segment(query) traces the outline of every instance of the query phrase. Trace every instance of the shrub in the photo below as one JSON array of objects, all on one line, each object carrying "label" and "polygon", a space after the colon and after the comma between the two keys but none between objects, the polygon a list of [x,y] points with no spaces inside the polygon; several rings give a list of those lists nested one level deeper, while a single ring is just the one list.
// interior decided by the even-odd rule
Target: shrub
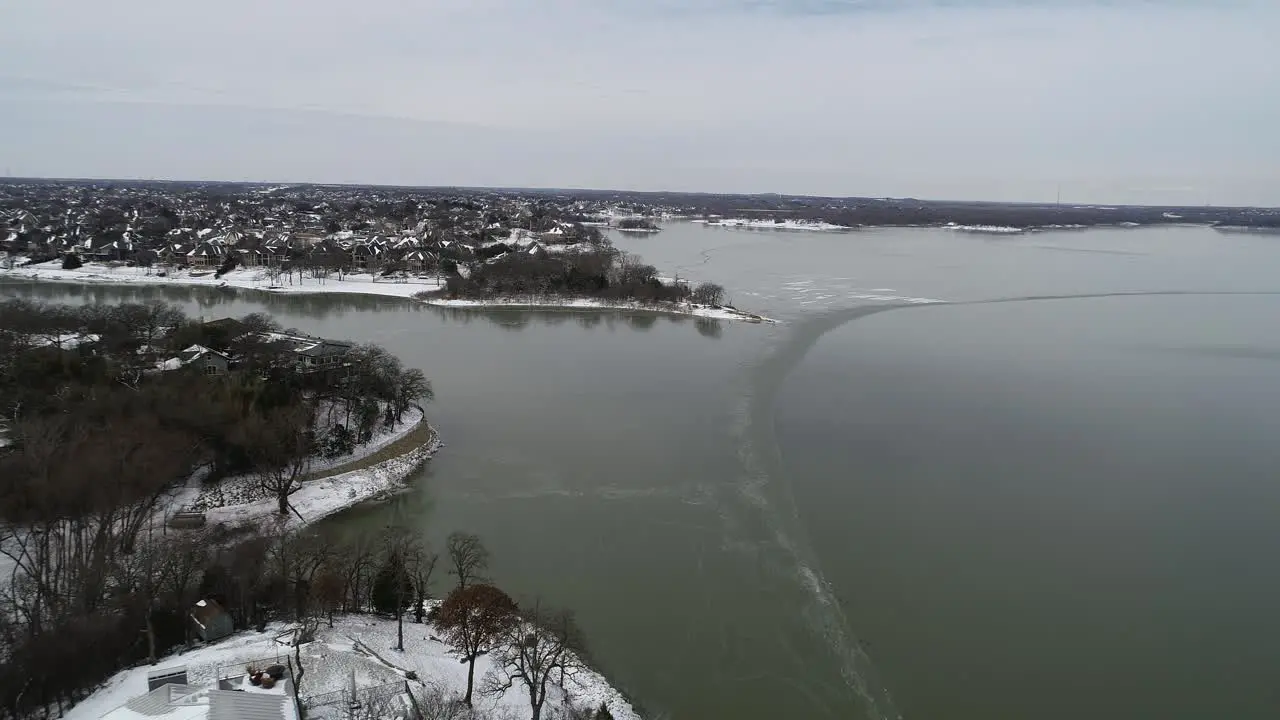
[{"label": "shrub", "polygon": [[351,454],[355,447],[355,437],[345,425],[335,424],[329,429],[321,443],[321,451],[324,457],[331,459]]}]

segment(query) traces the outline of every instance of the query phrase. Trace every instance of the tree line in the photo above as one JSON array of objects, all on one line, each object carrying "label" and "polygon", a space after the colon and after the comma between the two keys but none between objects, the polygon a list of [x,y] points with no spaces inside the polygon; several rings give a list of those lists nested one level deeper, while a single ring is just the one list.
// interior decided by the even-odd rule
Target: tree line
[{"label": "tree line", "polygon": [[455,264],[444,264],[447,274],[444,292],[448,297],[479,299],[536,295],[598,298],[604,300],[626,300],[654,303],[673,303],[692,302],[708,305],[718,305],[724,301],[725,289],[710,282],[692,288],[681,282],[665,283],[659,278],[655,267],[644,263],[638,257],[606,248],[552,253],[541,252],[531,253],[509,252],[485,263],[474,265],[465,277]]}]

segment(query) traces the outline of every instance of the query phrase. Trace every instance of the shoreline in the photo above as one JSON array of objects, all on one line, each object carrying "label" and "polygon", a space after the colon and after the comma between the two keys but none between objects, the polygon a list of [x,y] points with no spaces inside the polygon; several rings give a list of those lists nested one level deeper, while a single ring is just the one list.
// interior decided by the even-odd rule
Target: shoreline
[{"label": "shoreline", "polygon": [[776,320],[737,309],[731,306],[711,306],[688,303],[652,303],[613,301],[584,297],[529,296],[479,299],[432,297],[413,298],[419,302],[428,306],[477,310],[494,309],[529,309],[598,312],[607,311],[655,313],[699,318],[773,324]]},{"label": "shoreline", "polygon": [[[223,526],[228,532],[260,523],[273,524],[280,530],[298,529],[311,526],[323,520],[369,502],[385,500],[411,489],[406,481],[426,464],[443,446],[438,431],[427,422],[425,416],[403,437],[409,437],[423,425],[428,433],[426,440],[407,451],[378,462],[332,474],[323,474],[306,480],[289,498],[294,512],[281,517],[274,497],[202,510],[206,519],[205,527]],[[365,459],[376,457],[376,452]]]},{"label": "shoreline", "polygon": [[63,270],[56,260],[35,266],[22,266],[0,270],[0,282],[5,280],[63,284],[163,287],[181,287],[252,291],[288,295],[345,294],[408,300],[430,306],[475,309],[533,309],[591,311],[654,312],[662,314],[757,323],[776,323],[773,319],[740,310],[731,306],[708,306],[689,303],[642,303],[638,301],[611,301],[592,298],[559,297],[489,298],[476,300],[420,296],[443,290],[443,283],[437,278],[415,278],[408,280],[384,279],[376,282],[369,274],[349,274],[342,280],[306,278],[295,284],[275,286],[269,284],[261,268],[238,268],[219,278],[214,277],[212,271],[205,275],[191,275],[189,270],[168,270],[169,275],[158,276],[138,267],[113,267],[90,262],[75,270]]}]

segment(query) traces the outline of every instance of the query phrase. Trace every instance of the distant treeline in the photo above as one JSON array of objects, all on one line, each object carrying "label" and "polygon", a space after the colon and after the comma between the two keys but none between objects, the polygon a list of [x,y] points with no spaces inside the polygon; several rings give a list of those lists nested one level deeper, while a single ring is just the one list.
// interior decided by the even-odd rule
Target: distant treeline
[{"label": "distant treeline", "polygon": [[451,298],[484,299],[534,295],[577,297],[659,303],[687,302],[714,305],[724,302],[724,289],[718,285],[706,283],[693,287],[681,282],[664,282],[658,278],[656,268],[643,262],[635,256],[604,249],[556,253],[507,253],[488,262],[473,266],[465,277],[454,264],[449,264],[444,294]]}]

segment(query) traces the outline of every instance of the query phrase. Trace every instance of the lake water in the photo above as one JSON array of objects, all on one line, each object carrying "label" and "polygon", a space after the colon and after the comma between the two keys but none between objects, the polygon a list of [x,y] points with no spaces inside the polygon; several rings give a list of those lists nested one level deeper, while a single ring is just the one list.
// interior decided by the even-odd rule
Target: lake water
[{"label": "lake water", "polygon": [[478,532],[494,552],[493,577],[515,594],[574,608],[587,632],[596,663],[656,717],[699,718],[1269,718],[1279,709],[1280,574],[1272,567],[1280,542],[1280,237],[1222,235],[1203,229],[1097,230],[993,238],[934,230],[878,230],[836,235],[729,230],[673,223],[660,235],[617,239],[666,273],[723,283],[739,306],[783,320],[774,326],[611,314],[450,311],[373,298],[47,285],[3,286],[3,292],[76,303],[164,298],[208,318],[265,310],[302,331],[383,344],[434,380],[438,398],[428,411],[447,442],[407,495],[388,505],[354,511],[337,521],[345,530],[411,522],[437,543],[454,528]]}]

